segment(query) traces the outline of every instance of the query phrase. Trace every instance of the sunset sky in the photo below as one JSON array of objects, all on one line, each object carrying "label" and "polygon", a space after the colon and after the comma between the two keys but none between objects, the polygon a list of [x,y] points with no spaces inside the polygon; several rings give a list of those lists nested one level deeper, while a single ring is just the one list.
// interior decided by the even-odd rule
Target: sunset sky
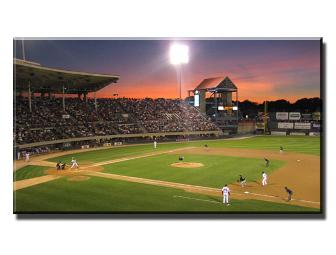
[{"label": "sunset sky", "polygon": [[[183,96],[187,96],[187,90],[195,88],[203,79],[212,77],[227,76],[238,86],[240,101],[247,99],[259,102],[266,100],[285,99],[292,101],[304,97],[320,97],[320,40],[315,40],[176,40],[189,46],[189,63],[183,66],[182,84]],[[175,67],[169,63],[169,47],[175,40],[171,40],[41,40],[25,40],[25,50],[26,60],[37,62],[44,66],[81,71],[121,75],[119,82],[103,89],[96,94],[100,97],[112,97],[113,93],[118,93],[120,97],[154,97],[178,98],[178,83]],[[21,41],[16,41],[14,57],[22,58]]]}]

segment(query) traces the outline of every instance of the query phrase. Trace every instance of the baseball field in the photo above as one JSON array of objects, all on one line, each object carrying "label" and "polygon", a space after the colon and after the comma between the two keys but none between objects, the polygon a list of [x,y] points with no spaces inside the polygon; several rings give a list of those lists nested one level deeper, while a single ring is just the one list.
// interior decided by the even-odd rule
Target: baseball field
[{"label": "baseball field", "polygon": [[[32,157],[30,162],[16,161],[14,171],[14,213],[53,212],[105,212],[109,213],[138,212],[225,212],[279,213],[283,212],[320,213],[320,137],[291,136],[287,137],[265,136],[247,138],[165,143],[159,143],[155,150],[152,144],[128,145],[117,147],[60,152]],[[221,189],[226,183],[231,189],[230,206],[224,206],[222,202]],[[57,161],[67,162],[67,170],[56,171],[55,166]],[[268,176],[268,186],[261,186],[261,174],[264,170]],[[247,185],[242,188],[237,181],[240,174],[247,177]],[[285,185],[294,191],[293,199],[288,203]],[[73,156],[79,164],[79,169],[70,169],[69,165]],[[270,165],[266,168],[264,158],[270,159]],[[284,153],[279,152],[279,146],[284,146]]]}]

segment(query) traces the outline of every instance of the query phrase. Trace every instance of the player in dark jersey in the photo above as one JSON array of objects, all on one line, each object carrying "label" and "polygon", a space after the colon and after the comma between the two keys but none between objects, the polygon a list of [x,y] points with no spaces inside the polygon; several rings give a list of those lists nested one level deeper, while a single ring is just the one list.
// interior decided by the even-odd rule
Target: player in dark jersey
[{"label": "player in dark jersey", "polygon": [[246,184],[246,177],[244,177],[241,175],[239,175],[239,180],[238,180],[240,183],[241,187],[244,187]]},{"label": "player in dark jersey", "polygon": [[266,166],[267,167],[269,167],[270,161],[269,159],[265,158],[264,158]]},{"label": "player in dark jersey", "polygon": [[285,189],[288,195],[288,198],[287,202],[288,202],[292,200],[293,191],[291,190],[286,186]]},{"label": "player in dark jersey", "polygon": [[59,161],[56,165],[56,170],[61,170],[61,162]]},{"label": "player in dark jersey", "polygon": [[281,145],[280,147],[280,152],[281,154],[284,150],[284,149]]}]

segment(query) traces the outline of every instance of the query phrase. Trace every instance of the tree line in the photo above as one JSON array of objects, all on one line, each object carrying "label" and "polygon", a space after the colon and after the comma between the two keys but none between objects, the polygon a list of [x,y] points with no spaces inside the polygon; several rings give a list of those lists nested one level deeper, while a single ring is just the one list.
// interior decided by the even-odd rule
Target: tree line
[{"label": "tree line", "polygon": [[[293,103],[283,99],[272,101],[267,101],[267,112],[299,112],[304,113],[321,112],[322,104],[322,99],[315,97],[313,98],[302,98]],[[258,103],[247,100],[239,102],[239,109],[243,116],[247,115],[254,116],[258,114],[258,112],[263,112],[264,110],[265,102],[261,103]]]}]

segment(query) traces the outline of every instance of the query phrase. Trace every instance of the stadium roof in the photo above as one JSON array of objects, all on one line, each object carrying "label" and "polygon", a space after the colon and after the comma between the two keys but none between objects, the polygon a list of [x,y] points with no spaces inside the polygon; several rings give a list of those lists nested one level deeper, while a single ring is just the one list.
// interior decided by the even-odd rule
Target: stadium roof
[{"label": "stadium roof", "polygon": [[226,76],[227,77],[217,77],[204,79],[194,90],[202,90],[224,92],[224,91],[229,92],[236,92],[237,90],[237,88],[233,82]]},{"label": "stadium roof", "polygon": [[106,86],[115,83],[119,80],[120,76],[116,75],[101,74],[72,71],[60,69],[44,67],[37,63],[18,59],[14,59],[14,81],[15,89],[19,91],[27,91],[30,82],[31,90],[35,92],[45,92],[62,93],[64,84],[66,94],[73,94],[97,91]]}]

